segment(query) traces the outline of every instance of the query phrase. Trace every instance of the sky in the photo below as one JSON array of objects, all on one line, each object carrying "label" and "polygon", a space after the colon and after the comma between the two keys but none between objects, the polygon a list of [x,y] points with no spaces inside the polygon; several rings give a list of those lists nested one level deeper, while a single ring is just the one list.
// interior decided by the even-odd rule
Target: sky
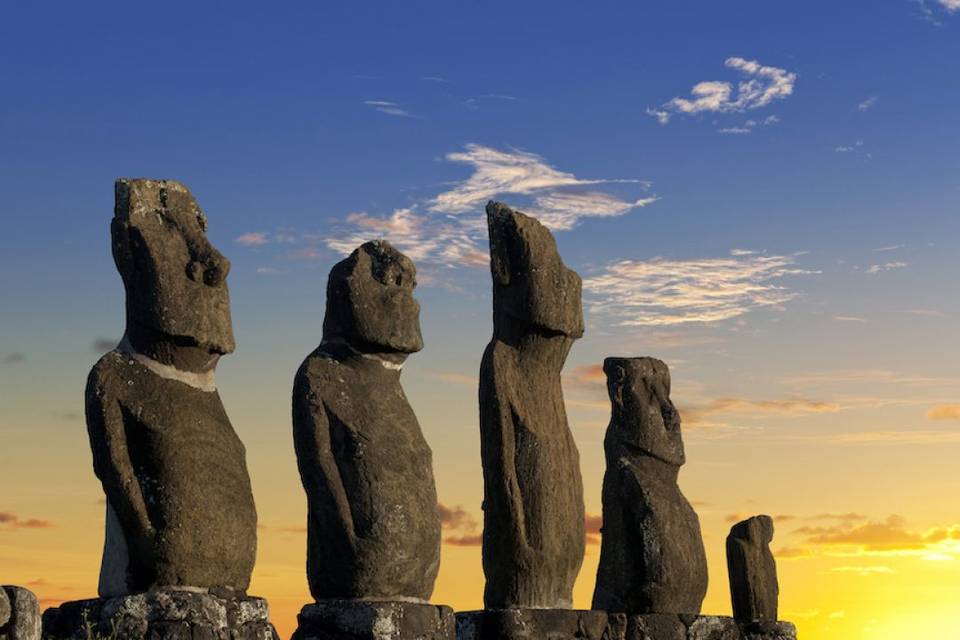
[{"label": "sky", "polygon": [[699,513],[711,572],[705,613],[730,614],[723,542],[733,521],[759,512],[775,516],[781,617],[796,622],[803,638],[889,639],[939,632],[960,599],[960,388],[957,277],[960,260],[960,81],[960,4],[955,0],[906,0],[706,3],[640,2],[165,3],[163,9],[126,3],[13,3],[0,10],[0,464],[0,581],[30,586],[47,606],[95,595],[103,532],[103,505],[82,420],[86,372],[123,334],[123,295],[108,245],[114,180],[121,176],[177,179],[189,186],[210,220],[209,238],[234,263],[229,277],[238,350],[221,361],[217,375],[222,400],[246,448],[260,521],[258,562],[250,592],[267,597],[280,635],[290,636],[298,609],[309,600],[305,577],[305,503],[292,446],[289,398],[295,369],[320,340],[329,267],[365,240],[384,236],[417,262],[424,350],[408,359],[402,380],[431,448],[445,527],[442,563],[433,601],[464,610],[482,606],[477,371],[491,332],[491,288],[482,208],[491,197],[536,216],[553,230],[564,261],[583,276],[586,334],[572,348],[563,377],[569,420],[580,451],[590,535],[574,605],[589,607],[598,557],[602,441],[610,410],[600,366],[604,356],[655,356],[670,365],[687,451],[680,486]]}]

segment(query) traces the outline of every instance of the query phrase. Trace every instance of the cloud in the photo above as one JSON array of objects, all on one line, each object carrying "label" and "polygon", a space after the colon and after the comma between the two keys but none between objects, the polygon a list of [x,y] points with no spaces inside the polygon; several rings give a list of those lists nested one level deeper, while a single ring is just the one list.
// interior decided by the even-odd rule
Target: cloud
[{"label": "cloud", "polygon": [[22,518],[15,514],[10,512],[0,512],[0,525],[5,525],[11,529],[42,529],[51,528],[55,526],[52,522],[45,520],[34,518]]},{"label": "cloud", "polygon": [[457,529],[465,529],[469,531],[473,531],[477,529],[478,525],[475,519],[459,505],[450,507],[438,502],[438,512],[440,517],[441,523],[444,528]]},{"label": "cloud", "polygon": [[269,242],[268,234],[264,232],[249,232],[251,233],[246,233],[234,239],[236,243],[246,246],[258,246],[270,243]]},{"label": "cloud", "polygon": [[[872,96],[859,103],[857,107],[859,111],[864,112],[872,108],[878,101],[878,97]],[[957,1],[960,2],[960,0]]]},{"label": "cloud", "polygon": [[960,0],[936,0],[948,13],[960,12]]},{"label": "cloud", "polygon": [[867,323],[870,321],[868,319],[856,316],[848,316],[836,315],[831,318],[836,321],[845,322],[863,323]]},{"label": "cloud", "polygon": [[960,420],[960,404],[941,404],[930,408],[926,413],[926,417],[931,420]]},{"label": "cloud", "polygon": [[684,260],[657,258],[649,260],[624,260],[610,264],[598,275],[584,279],[585,302],[593,313],[611,317],[621,326],[666,326],[693,322],[708,323],[731,319],[760,308],[779,306],[796,298],[798,294],[773,283],[784,276],[817,273],[795,268],[793,256],[733,255],[726,258],[707,258]]},{"label": "cloud", "polygon": [[114,339],[106,338],[95,338],[91,344],[91,350],[98,354],[102,354],[111,351],[117,347],[119,341]]},{"label": "cloud", "polygon": [[[802,537],[805,549],[810,556],[817,555],[839,557],[915,556],[928,560],[942,560],[960,557],[960,524],[934,527],[925,531],[919,531],[909,528],[903,516],[893,514],[882,520],[842,521],[830,526],[804,526],[793,531],[791,535]],[[860,571],[850,568],[851,573]]]},{"label": "cloud", "polygon": [[363,103],[377,111],[388,115],[400,117],[414,118],[418,118],[422,117],[411,113],[395,102],[380,100],[367,100]]},{"label": "cloud", "polygon": [[592,545],[600,544],[601,539],[602,521],[603,523],[602,515],[598,514],[591,514],[587,513],[585,516],[585,544]]},{"label": "cloud", "polygon": [[469,143],[463,150],[446,154],[445,160],[472,165],[472,175],[445,191],[409,207],[395,209],[391,216],[381,217],[362,212],[351,213],[324,240],[326,246],[342,254],[348,253],[367,240],[385,238],[416,261],[447,266],[485,266],[488,262],[486,247],[487,231],[483,206],[489,199],[511,195],[522,201],[510,204],[536,218],[553,231],[573,229],[584,218],[616,217],[656,202],[656,196],[623,199],[598,189],[599,185],[615,183],[635,185],[646,191],[650,184],[634,179],[582,179],[552,167],[539,155],[515,149],[502,150]]},{"label": "cloud", "polygon": [[693,428],[728,426],[725,422],[719,422],[714,419],[721,416],[770,416],[793,417],[802,415],[840,412],[841,407],[838,403],[818,401],[801,398],[793,398],[774,400],[756,400],[734,397],[725,397],[716,399],[704,405],[694,405],[681,408],[680,413],[685,426]]},{"label": "cloud", "polygon": [[865,272],[869,274],[875,274],[892,270],[905,268],[909,266],[908,262],[896,261],[894,262],[889,262],[881,264],[872,264]]},{"label": "cloud", "polygon": [[482,546],[482,534],[467,534],[465,535],[444,537],[443,543],[455,546]]},{"label": "cloud", "polygon": [[747,78],[737,84],[736,93],[731,82],[721,81],[704,81],[692,86],[690,98],[676,97],[666,103],[659,109],[648,109],[647,113],[656,118],[660,124],[667,124],[674,114],[693,115],[706,112],[719,113],[735,113],[764,107],[776,100],[784,99],[792,94],[796,80],[796,74],[776,67],[762,65],[756,61],[732,56],[725,61],[725,66],[740,72]]},{"label": "cloud", "polygon": [[0,355],[0,363],[8,365],[13,364],[19,364],[25,362],[26,357],[23,353],[15,352]]},{"label": "cloud", "polygon": [[831,568],[831,571],[837,573],[850,573],[865,577],[880,574],[893,574],[897,572],[888,566],[864,566],[860,565],[858,566],[841,566]]},{"label": "cloud", "polygon": [[752,133],[752,129],[745,127],[732,127],[728,128],[717,129],[717,132],[723,134],[748,134]]}]

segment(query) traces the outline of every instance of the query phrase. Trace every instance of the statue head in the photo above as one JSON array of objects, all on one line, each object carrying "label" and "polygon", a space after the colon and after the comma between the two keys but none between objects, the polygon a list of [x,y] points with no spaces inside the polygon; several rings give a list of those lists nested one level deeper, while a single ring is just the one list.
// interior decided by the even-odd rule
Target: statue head
[{"label": "statue head", "polygon": [[423,343],[419,322],[419,304],[412,293],[416,285],[416,270],[412,261],[385,241],[378,240],[365,243],[332,268],[328,279],[326,309],[323,328],[325,342],[344,342],[361,351],[400,354],[410,354],[423,349]]},{"label": "statue head", "polygon": [[774,533],[774,523],[772,518],[767,515],[757,515],[749,518],[736,524],[732,527],[728,537],[734,539],[742,540],[758,546],[764,546],[769,545],[772,541]]},{"label": "statue head", "polygon": [[670,376],[668,366],[660,360],[648,357],[626,358],[611,357],[604,360],[603,369],[607,377],[608,392],[612,405],[611,425],[616,425],[615,437],[623,442],[671,465],[680,466],[685,462],[685,457],[680,425],[680,416],[670,399]]},{"label": "statue head", "polygon": [[215,354],[231,353],[235,347],[232,329],[226,278],[230,267],[229,261],[211,245],[206,236],[207,219],[186,186],[174,181],[141,179],[118,179],[115,184],[115,209],[111,227],[113,257],[125,285],[127,323],[141,329],[143,334],[157,336],[181,346],[199,347]]},{"label": "statue head", "polygon": [[584,331],[581,297],[581,280],[577,273],[565,266],[557,250],[555,241],[548,229],[535,219],[499,203],[489,202],[486,208],[490,243],[491,269],[494,285],[494,304],[495,326],[500,330],[514,328],[520,332],[541,332],[547,335],[561,334],[575,339],[581,337]]}]

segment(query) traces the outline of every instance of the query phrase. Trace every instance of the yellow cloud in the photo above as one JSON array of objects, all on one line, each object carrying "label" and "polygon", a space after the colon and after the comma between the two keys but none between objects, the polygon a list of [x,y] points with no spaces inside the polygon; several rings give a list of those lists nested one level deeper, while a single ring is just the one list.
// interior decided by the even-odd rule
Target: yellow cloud
[{"label": "yellow cloud", "polygon": [[929,409],[926,414],[926,417],[931,420],[960,420],[960,404],[940,404]]}]

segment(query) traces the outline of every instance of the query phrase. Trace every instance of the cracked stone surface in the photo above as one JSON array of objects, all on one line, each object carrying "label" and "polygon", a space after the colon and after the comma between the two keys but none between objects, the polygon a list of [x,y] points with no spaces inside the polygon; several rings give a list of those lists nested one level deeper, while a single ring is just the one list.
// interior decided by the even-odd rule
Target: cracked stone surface
[{"label": "cracked stone surface", "polygon": [[299,468],[308,503],[308,546],[307,571],[311,594],[317,599],[423,600],[430,598],[439,566],[441,530],[431,452],[400,383],[401,367],[408,355],[423,348],[419,324],[419,305],[413,296],[417,273],[411,260],[384,241],[367,242],[331,269],[327,289],[327,306],[322,344],[305,359],[296,375],[293,392],[294,439]]},{"label": "cracked stone surface", "polygon": [[305,606],[298,617],[299,626],[293,636],[294,640],[457,640],[454,612],[449,607],[420,603],[394,601],[322,600]]},{"label": "cracked stone surface", "polygon": [[685,461],[679,415],[670,399],[670,374],[664,362],[651,358],[607,358],[603,365],[612,406],[611,418],[604,441],[607,468],[604,476],[602,493],[603,513],[601,552],[593,601],[593,608],[632,614],[652,613],[699,614],[707,588],[707,563],[697,514],[679,489],[677,482],[680,467]]},{"label": "cracked stone surface", "polygon": [[480,422],[484,491],[483,567],[486,579],[484,603],[490,610],[516,607],[571,608],[572,588],[584,558],[584,503],[578,451],[567,421],[559,375],[574,341],[583,335],[580,277],[563,263],[551,233],[535,219],[493,201],[487,207],[493,289],[494,334],[483,355],[480,373]]},{"label": "cracked stone surface", "polygon": [[38,599],[30,590],[14,585],[5,585],[0,588],[0,640],[41,640],[41,620]]},{"label": "cracked stone surface", "polygon": [[247,596],[221,595],[192,591],[164,589],[134,595],[69,602],[57,607],[46,610],[43,615],[44,637],[50,640],[87,640],[89,630],[105,638],[115,638],[126,640],[279,640],[270,620],[266,600]]},{"label": "cracked stone surface", "polygon": [[246,591],[256,555],[256,513],[242,444],[229,421],[215,385],[214,370],[220,356],[234,350],[226,279],[230,264],[206,239],[207,219],[186,187],[174,181],[121,179],[116,182],[116,205],[112,224],[113,254],[126,290],[126,332],[121,345],[101,358],[89,375],[86,391],[86,417],[95,470],[107,497],[107,523],[99,593],[108,598],[165,586],[185,586]]}]

